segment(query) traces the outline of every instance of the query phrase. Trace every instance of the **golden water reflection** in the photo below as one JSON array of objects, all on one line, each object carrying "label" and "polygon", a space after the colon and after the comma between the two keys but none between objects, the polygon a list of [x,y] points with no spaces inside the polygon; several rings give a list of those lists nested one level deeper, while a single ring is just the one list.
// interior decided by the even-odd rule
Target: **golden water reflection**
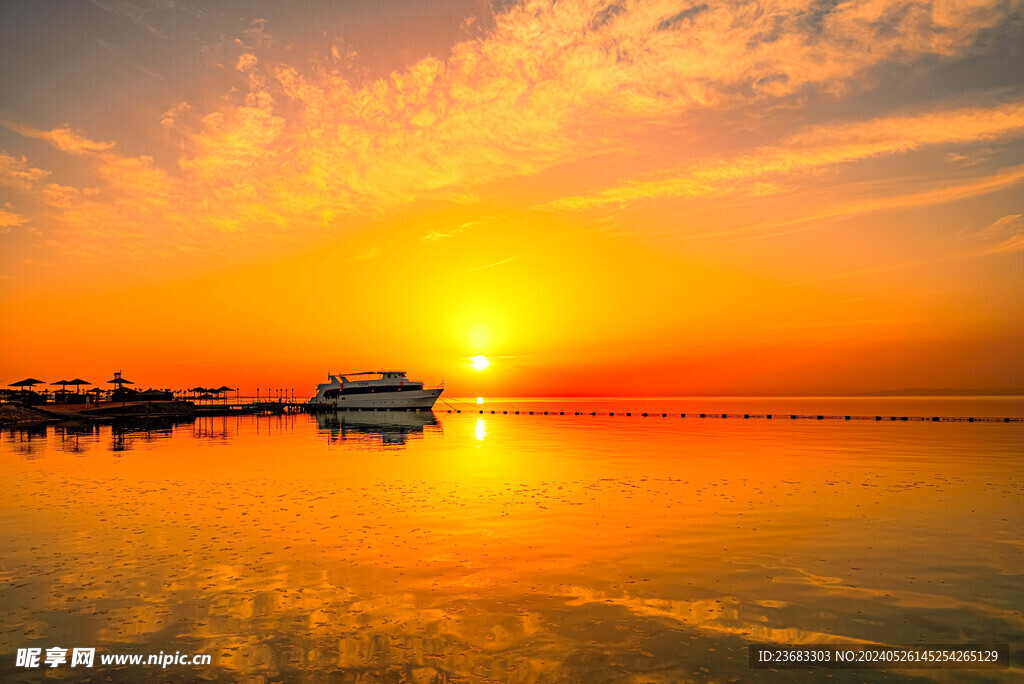
[{"label": "golden water reflection", "polygon": [[[1024,465],[1018,424],[838,424],[646,422],[583,417],[411,413],[397,416],[366,414],[223,419],[146,430],[2,433],[4,554],[0,593],[6,616],[0,640],[4,679],[29,680],[40,673],[12,667],[14,650],[28,646],[92,646],[111,653],[209,652],[214,665],[199,672],[146,670],[155,679],[402,681],[590,682],[751,681],[746,645],[752,642],[815,643],[1011,642],[1018,651],[1024,629],[1022,602]],[[859,671],[829,672],[838,681],[955,681],[1014,681],[1021,671],[916,671],[912,673]],[[132,682],[140,669],[105,667],[94,675]],[[785,680],[816,681],[821,673],[789,671]]]}]

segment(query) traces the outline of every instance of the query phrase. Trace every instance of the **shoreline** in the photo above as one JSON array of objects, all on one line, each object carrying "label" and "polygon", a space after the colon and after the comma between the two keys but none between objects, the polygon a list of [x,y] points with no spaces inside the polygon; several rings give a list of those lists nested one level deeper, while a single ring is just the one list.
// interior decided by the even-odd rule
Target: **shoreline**
[{"label": "shoreline", "polygon": [[110,423],[125,419],[169,418],[192,419],[200,417],[231,416],[284,413],[287,405],[270,403],[241,406],[198,406],[187,400],[166,402],[127,403],[115,402],[98,405],[49,405],[45,408],[34,406],[29,407],[13,404],[0,404],[0,429],[29,428],[52,424],[77,423]]}]

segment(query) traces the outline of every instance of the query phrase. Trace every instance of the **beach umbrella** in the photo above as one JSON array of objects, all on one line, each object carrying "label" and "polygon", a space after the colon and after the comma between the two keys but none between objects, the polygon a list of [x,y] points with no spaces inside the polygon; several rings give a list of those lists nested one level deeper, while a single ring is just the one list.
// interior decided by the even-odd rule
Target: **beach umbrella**
[{"label": "beach umbrella", "polygon": [[27,386],[31,387],[38,384],[44,384],[44,381],[32,378],[28,378],[18,382],[12,383],[8,386],[15,386],[22,387]]},{"label": "beach umbrella", "polygon": [[84,385],[89,385],[93,384],[80,378],[75,378],[75,379],[67,382],[68,385],[72,385],[76,386],[76,392],[78,391],[77,387]]},{"label": "beach umbrella", "polygon": [[224,385],[223,385],[216,390],[214,391],[221,392],[230,391],[234,391],[234,388],[231,388]]},{"label": "beach umbrella", "polygon": [[116,377],[106,382],[110,383],[117,384],[119,388],[124,384],[134,384],[133,382],[123,379],[118,374]]},{"label": "beach umbrella", "polygon": [[54,385],[61,385],[61,391],[66,391],[66,385],[70,384],[70,381],[66,380],[61,380],[59,381],[52,382],[49,384]]}]

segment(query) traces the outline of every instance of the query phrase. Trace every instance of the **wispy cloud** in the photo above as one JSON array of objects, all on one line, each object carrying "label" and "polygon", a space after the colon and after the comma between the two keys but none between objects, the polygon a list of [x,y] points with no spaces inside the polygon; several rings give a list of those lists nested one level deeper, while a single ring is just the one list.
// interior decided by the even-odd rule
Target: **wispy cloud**
[{"label": "wispy cloud", "polygon": [[[346,217],[371,217],[420,200],[476,203],[493,185],[608,153],[626,158],[667,132],[686,130],[692,114],[757,111],[813,91],[837,94],[868,86],[874,69],[887,64],[909,64],[925,56],[948,58],[971,54],[982,34],[1009,19],[1013,9],[996,0],[907,5],[896,0],[825,7],[811,0],[788,0],[766,4],[718,3],[681,10],[677,2],[654,0],[626,2],[529,0],[496,15],[479,37],[456,43],[445,58],[427,57],[374,82],[360,82],[339,66],[340,51],[313,63],[285,63],[274,57],[268,32],[258,21],[224,65],[224,96],[204,103],[180,102],[159,117],[159,128],[181,148],[176,168],[160,168],[150,155],[121,155],[114,141],[97,141],[67,125],[47,130],[14,121],[3,125],[23,136],[43,140],[84,163],[93,176],[83,183],[98,193],[52,188],[41,196],[53,229],[79,242],[121,235],[141,254],[147,239],[195,250],[198,236],[228,236],[239,240],[337,229]],[[988,141],[1020,132],[1023,105],[1014,103],[988,108],[981,107],[808,128],[775,145],[730,158],[693,161],[637,181],[556,200],[544,208],[561,210],[620,205],[642,199],[746,193],[760,197],[781,191],[776,176],[950,142]],[[33,193],[47,172],[31,168],[25,158],[0,158],[0,182]],[[104,9],[146,26],[146,11],[122,2],[100,3]],[[424,237],[437,241],[454,233],[440,230]]]},{"label": "wispy cloud", "polygon": [[[54,248],[74,253],[81,258],[117,257],[150,255],[169,243],[175,244],[175,249],[188,249],[191,243],[180,231],[191,212],[181,200],[182,184],[157,166],[149,156],[123,156],[114,151],[115,144],[95,141],[65,126],[47,131],[15,122],[3,121],[0,125],[24,136],[46,141],[58,150],[83,160],[96,185],[83,188],[43,182],[51,173],[30,167],[26,159],[0,155],[0,181],[15,187],[42,207],[44,214],[40,218],[54,226],[57,233],[51,239]],[[112,239],[117,241],[116,249],[109,248]]]},{"label": "wispy cloud", "polygon": [[72,154],[78,155],[104,151],[112,149],[116,143],[99,142],[92,140],[66,126],[49,130],[42,130],[21,123],[9,121],[0,121],[1,125],[23,136],[44,140],[49,142],[59,150]]},{"label": "wispy cloud", "polygon": [[1009,253],[1024,251],[1024,217],[1020,214],[1013,214],[1002,217],[974,234],[967,233],[963,238],[976,244],[972,253],[979,256]]},{"label": "wispy cloud", "polygon": [[0,185],[22,190],[30,190],[47,177],[50,172],[30,166],[25,156],[16,157],[0,152]]},{"label": "wispy cloud", "polygon": [[483,265],[466,269],[466,272],[474,272],[491,268],[508,263],[517,259],[519,256],[513,256],[504,259]]},{"label": "wispy cloud", "polygon": [[370,248],[360,253],[348,257],[346,261],[349,263],[353,263],[371,260],[377,257],[379,250],[377,245],[372,245]]},{"label": "wispy cloud", "polygon": [[763,148],[752,154],[729,160],[702,160],[682,169],[663,172],[666,178],[631,183],[581,196],[563,198],[548,203],[540,208],[559,210],[577,210],[665,197],[706,196],[744,191],[753,194],[767,194],[764,186],[753,182],[766,176],[798,173],[813,169],[897,154],[931,145],[987,142],[1001,136],[1018,137],[1024,133],[1024,102],[1013,102],[990,108],[972,108],[907,116],[886,117],[867,121],[827,126],[817,126],[789,137],[782,145]]},{"label": "wispy cloud", "polygon": [[7,210],[11,208],[8,202],[4,209],[0,209],[0,232],[7,232],[10,228],[22,225],[28,222],[28,219],[11,211]]},{"label": "wispy cloud", "polygon": [[[778,288],[788,288],[804,286],[809,284],[854,278],[861,278],[915,268],[1024,251],[1024,219],[1019,213],[1002,217],[980,229],[969,227],[962,229],[957,233],[954,248],[935,253],[859,269],[846,270],[810,280],[780,284]],[[1018,168],[1017,180],[1024,180]]]},{"label": "wispy cloud", "polygon": [[144,27],[148,32],[158,35],[163,35],[147,18],[153,8],[162,7],[173,7],[174,3],[130,2],[123,0],[91,0],[93,5],[115,16],[123,18],[136,25]]},{"label": "wispy cloud", "polygon": [[960,181],[944,181],[916,192],[893,194],[882,194],[814,205],[804,209],[796,216],[781,216],[739,229],[717,233],[718,237],[729,233],[738,239],[745,233],[747,238],[767,238],[806,230],[808,225],[820,220],[879,211],[938,205],[962,200],[998,191],[1024,182],[1024,166],[1015,166],[993,174]]},{"label": "wispy cloud", "polygon": [[465,222],[456,227],[444,230],[435,230],[429,231],[423,235],[423,239],[427,241],[439,241],[448,239],[465,232],[475,230],[487,226],[493,222],[508,218],[509,214],[485,216],[475,220]]}]

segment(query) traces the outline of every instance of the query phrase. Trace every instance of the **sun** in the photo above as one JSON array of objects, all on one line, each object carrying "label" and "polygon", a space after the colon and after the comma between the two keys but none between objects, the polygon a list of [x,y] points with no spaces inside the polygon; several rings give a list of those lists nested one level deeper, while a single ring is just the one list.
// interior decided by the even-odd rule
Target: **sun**
[{"label": "sun", "polygon": [[479,355],[470,358],[469,360],[472,368],[477,371],[482,371],[489,367],[490,363],[488,359],[485,356]]}]

